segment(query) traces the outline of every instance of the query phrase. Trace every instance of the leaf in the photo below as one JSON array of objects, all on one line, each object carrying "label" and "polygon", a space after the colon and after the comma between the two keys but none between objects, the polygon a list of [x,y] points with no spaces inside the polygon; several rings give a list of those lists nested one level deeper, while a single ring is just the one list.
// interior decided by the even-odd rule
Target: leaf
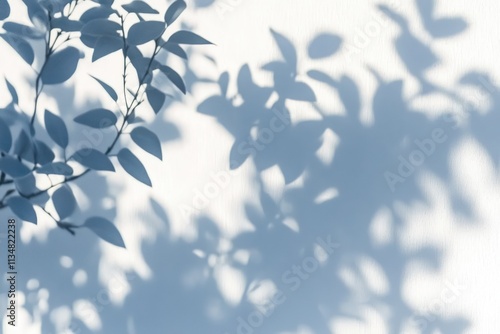
[{"label": "leaf", "polygon": [[11,209],[13,213],[17,215],[21,219],[32,223],[37,224],[37,218],[36,213],[32,204],[28,199],[19,196],[15,196],[8,199],[7,203]]},{"label": "leaf", "polygon": [[167,10],[164,17],[165,22],[167,25],[171,25],[181,14],[186,8],[186,3],[182,0],[177,0],[172,3]]},{"label": "leaf", "polygon": [[333,55],[339,50],[342,43],[342,39],[338,36],[333,34],[327,33],[322,33],[314,38],[309,45],[308,50],[309,57],[312,59],[319,59],[328,57]]},{"label": "leaf", "polygon": [[[138,75],[140,78],[145,73],[148,67],[149,61],[149,59],[144,57],[143,55],[137,46],[130,46],[127,52],[127,56],[130,60]],[[133,92],[132,95],[136,95]]]},{"label": "leaf", "polygon": [[115,114],[111,111],[103,108],[96,108],[76,117],[74,121],[80,124],[99,129],[106,128],[112,126],[117,123],[117,118]]},{"label": "leaf", "polygon": [[92,231],[98,236],[104,240],[114,245],[119,247],[126,248],[123,240],[117,228],[108,220],[104,218],[100,217],[91,217],[84,221],[86,222],[82,225],[88,228]]},{"label": "leaf", "polygon": [[6,79],[6,81],[5,79],[10,95],[11,93],[12,99],[12,103],[14,104],[18,104],[19,101],[18,96],[18,95],[14,86]]},{"label": "leaf", "polygon": [[198,35],[192,32],[184,30],[180,30],[171,35],[169,39],[168,38],[168,42],[180,44],[200,45],[205,44],[214,44],[209,41]]},{"label": "leaf", "polygon": [[95,62],[97,60],[123,48],[123,40],[117,37],[105,36],[101,36],[98,40],[94,47],[92,58],[92,62]]},{"label": "leaf", "polygon": [[87,23],[93,20],[98,19],[104,19],[108,18],[111,14],[115,13],[116,11],[109,7],[105,6],[97,6],[99,7],[94,7],[89,9],[82,14],[79,21],[85,23]]},{"label": "leaf", "polygon": [[297,55],[296,50],[292,42],[288,38],[281,34],[271,29],[271,33],[277,44],[280,51],[288,66],[289,66],[295,69],[297,65]]},{"label": "leaf", "polygon": [[0,0],[0,20],[3,20],[9,17],[10,13],[10,7],[8,2],[6,1],[8,0]]},{"label": "leaf", "polygon": [[101,37],[102,36],[109,36],[113,37],[118,36],[117,31],[121,30],[121,25],[111,20],[103,18],[99,18],[97,19],[91,20],[84,25],[81,31],[81,34],[87,36]]},{"label": "leaf", "polygon": [[115,171],[114,167],[108,156],[101,152],[90,148],[85,148],[87,149],[82,149],[74,153],[72,157],[73,159],[81,164],[86,167],[94,170],[107,171]]},{"label": "leaf", "polygon": [[186,94],[186,88],[183,80],[181,76],[174,70],[168,66],[164,65],[163,65],[159,68],[175,86],[184,94]]},{"label": "leaf", "polygon": [[161,109],[162,108],[166,98],[165,94],[155,88],[148,86],[146,89],[146,94],[149,102],[151,106],[155,113],[156,114],[158,114]]},{"label": "leaf", "polygon": [[23,39],[15,34],[8,33],[6,34],[2,34],[0,35],[29,65],[32,65],[34,60],[34,52],[32,46],[27,42]]},{"label": "leaf", "polygon": [[229,76],[228,72],[223,72],[220,76],[218,80],[218,83],[221,89],[222,96],[227,96],[228,87],[229,85]]},{"label": "leaf", "polygon": [[130,27],[127,38],[128,42],[132,45],[141,45],[156,39],[162,35],[165,29],[165,23],[158,21],[146,21],[142,22],[139,22]]},{"label": "leaf", "polygon": [[47,61],[42,71],[41,76],[43,83],[48,85],[55,84],[59,84],[64,82],[70,78],[75,72],[80,58],[80,54],[79,50],[71,46],[53,54]]},{"label": "leaf", "polygon": [[34,149],[32,141],[29,137],[24,130],[20,132],[18,137],[14,146],[14,153],[23,159],[30,162],[34,163],[34,157],[35,159],[34,152],[35,154]]},{"label": "leaf", "polygon": [[131,133],[131,138],[136,144],[147,152],[153,155],[162,161],[162,150],[160,141],[156,135],[156,134],[144,127],[140,126],[133,129]]},{"label": "leaf", "polygon": [[9,128],[7,124],[1,119],[0,120],[0,151],[2,151],[6,153],[9,152],[10,149],[12,145],[12,136]]},{"label": "leaf", "polygon": [[141,1],[133,1],[133,2],[129,4],[123,5],[121,6],[128,12],[135,13],[156,14],[160,13],[145,2]]},{"label": "leaf", "polygon": [[71,20],[64,16],[56,18],[52,18],[51,21],[52,28],[56,28],[60,29],[65,32],[72,32],[81,31],[83,27],[83,23],[81,21]]},{"label": "leaf", "polygon": [[115,101],[119,100],[118,99],[118,96],[115,90],[110,86],[101,80],[91,75],[91,77],[95,79],[105,90],[111,98]]},{"label": "leaf", "polygon": [[63,162],[52,162],[54,163],[49,163],[44,165],[36,170],[36,172],[40,174],[55,175],[61,175],[68,176],[73,175],[73,169],[67,164]]},{"label": "leaf", "polygon": [[30,173],[30,169],[18,160],[10,156],[7,156],[0,158],[0,171],[1,171],[10,176],[14,178],[19,178],[25,176]]},{"label": "leaf", "polygon": [[137,157],[127,148],[124,148],[117,154],[118,160],[126,172],[139,181],[151,187],[152,185],[151,181],[148,175],[146,170],[143,165]]},{"label": "leaf", "polygon": [[18,35],[21,37],[24,37],[36,39],[42,38],[45,34],[43,32],[34,30],[33,28],[16,22],[5,22],[2,26],[2,28],[8,32]]},{"label": "leaf", "polygon": [[45,110],[45,114],[44,118],[45,122],[45,127],[49,135],[54,142],[62,148],[66,148],[68,144],[68,132],[65,124],[63,120],[58,116],[54,114],[47,110]]},{"label": "leaf", "polygon": [[167,51],[180,57],[187,60],[188,57],[186,52],[177,44],[171,43],[165,43],[163,47]]},{"label": "leaf", "polygon": [[35,139],[34,143],[37,156],[37,162],[43,165],[47,164],[53,161],[55,157],[54,153],[53,153],[51,148],[47,146],[44,142]]},{"label": "leaf", "polygon": [[62,186],[55,191],[52,195],[52,200],[60,220],[64,219],[71,215],[75,210],[77,205],[76,200],[71,189],[67,186]]}]

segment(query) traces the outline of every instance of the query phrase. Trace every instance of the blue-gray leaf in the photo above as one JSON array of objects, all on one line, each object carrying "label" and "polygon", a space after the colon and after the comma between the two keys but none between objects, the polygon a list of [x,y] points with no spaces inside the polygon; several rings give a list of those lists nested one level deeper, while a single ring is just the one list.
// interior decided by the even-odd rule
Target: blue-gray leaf
[{"label": "blue-gray leaf", "polygon": [[33,143],[31,139],[26,133],[24,130],[20,132],[18,137],[14,146],[14,153],[23,159],[30,162],[34,163],[34,157],[35,159],[34,152],[35,154]]},{"label": "blue-gray leaf", "polygon": [[181,76],[174,70],[168,66],[164,65],[163,65],[159,68],[175,86],[184,94],[186,94],[186,88],[183,80]]},{"label": "blue-gray leaf", "polygon": [[19,101],[18,96],[18,95],[14,86],[6,79],[6,83],[10,94],[11,94],[12,98],[12,103],[14,104],[18,104]]},{"label": "blue-gray leaf", "polygon": [[123,5],[122,6],[127,12],[136,13],[154,14],[158,14],[159,12],[146,3],[142,1],[133,1],[133,2],[129,4]]},{"label": "blue-gray leaf", "polygon": [[99,129],[106,128],[115,125],[117,121],[116,115],[111,111],[106,109],[100,108],[96,108],[76,117],[74,121],[80,124]]},{"label": "blue-gray leaf", "polygon": [[104,240],[114,245],[124,248],[126,248],[123,239],[120,234],[117,228],[108,220],[104,218],[100,217],[89,217],[85,222],[83,226],[87,227],[92,231],[98,236]]},{"label": "blue-gray leaf", "polygon": [[36,39],[42,38],[45,34],[40,31],[37,31],[30,27],[16,22],[5,22],[2,26],[2,28],[8,32],[16,34],[20,36],[20,37],[24,37]]},{"label": "blue-gray leaf", "polygon": [[101,36],[98,40],[94,48],[92,58],[92,62],[93,62],[114,52],[122,49],[123,45],[123,40],[117,37],[107,36]]},{"label": "blue-gray leaf", "polygon": [[105,90],[111,98],[115,101],[119,100],[118,99],[118,96],[115,90],[110,86],[101,80],[93,76],[92,76]]},{"label": "blue-gray leaf", "polygon": [[132,130],[131,137],[136,144],[147,152],[153,155],[162,161],[162,150],[160,141],[156,135],[156,134],[144,127],[140,126]]},{"label": "blue-gray leaf", "polygon": [[69,176],[73,174],[73,169],[67,164],[63,162],[54,162],[52,163],[46,164],[36,170],[37,173],[43,174],[60,175]]},{"label": "blue-gray leaf", "polygon": [[62,16],[63,17],[56,18],[52,18],[51,21],[52,28],[58,28],[65,32],[72,32],[81,31],[83,24],[82,22],[74,20],[71,20],[66,17]]},{"label": "blue-gray leaf", "polygon": [[32,46],[22,38],[16,35],[11,33],[3,34],[0,35],[29,65],[32,65],[34,60],[34,52]]},{"label": "blue-gray leaf", "polygon": [[68,132],[65,124],[63,120],[58,116],[54,114],[47,110],[45,110],[44,121],[45,119],[45,126],[48,133],[52,140],[58,145],[63,148],[66,148],[68,144]]},{"label": "blue-gray leaf", "polygon": [[51,148],[43,142],[38,140],[34,141],[37,157],[37,162],[42,165],[48,164],[54,160],[55,156]]},{"label": "blue-gray leaf", "polygon": [[139,22],[130,27],[127,38],[128,42],[132,45],[141,45],[156,39],[162,35],[165,29],[165,23],[158,21],[142,21],[144,22]]},{"label": "blue-gray leaf", "polygon": [[12,145],[12,136],[8,126],[1,118],[0,121],[0,151],[2,151],[7,153],[10,149]]},{"label": "blue-gray leaf", "polygon": [[177,0],[172,3],[167,10],[164,17],[166,25],[171,25],[181,14],[186,8],[186,3],[182,0]]},{"label": "blue-gray leaf", "polygon": [[163,47],[167,51],[180,57],[187,60],[188,57],[186,52],[177,44],[171,43],[165,43]]},{"label": "blue-gray leaf", "polygon": [[180,44],[189,44],[193,45],[210,44],[214,44],[209,41],[198,35],[192,32],[184,30],[181,30],[176,32],[169,38],[168,42]]},{"label": "blue-gray leaf", "polygon": [[59,84],[64,82],[70,78],[75,72],[80,58],[80,54],[79,50],[74,47],[67,47],[60,51],[55,53],[50,57],[45,65],[41,74],[41,77],[44,84]]},{"label": "blue-gray leaf", "polygon": [[152,185],[151,181],[148,175],[146,170],[143,165],[137,157],[128,149],[124,147],[118,154],[118,160],[126,172],[139,181],[151,187]]},{"label": "blue-gray leaf", "polygon": [[17,215],[21,219],[32,223],[37,224],[37,218],[36,213],[33,206],[30,201],[22,197],[16,196],[8,199],[7,203],[11,209],[13,213]]},{"label": "blue-gray leaf", "polygon": [[151,106],[155,113],[156,114],[158,114],[161,109],[162,108],[166,98],[165,94],[158,90],[150,86],[148,86],[146,90],[146,94],[149,102]]},{"label": "blue-gray leaf", "polygon": [[24,176],[30,173],[30,169],[19,161],[19,160],[13,158],[9,156],[5,156],[5,157],[0,158],[0,171],[1,171],[10,176],[14,178],[19,178]]},{"label": "blue-gray leaf", "polygon": [[10,7],[7,1],[8,0],[0,0],[0,20],[3,20],[9,17],[10,13]]},{"label": "blue-gray leaf", "polygon": [[62,220],[73,214],[76,208],[76,200],[71,189],[67,186],[62,186],[53,193],[52,198],[53,203],[58,215],[60,220]]},{"label": "blue-gray leaf", "polygon": [[94,149],[82,149],[74,153],[72,157],[73,159],[81,164],[86,167],[94,170],[109,171],[115,171],[114,167],[112,163],[108,157],[103,153]]},{"label": "blue-gray leaf", "polygon": [[107,36],[117,36],[117,31],[121,29],[121,25],[117,23],[108,19],[101,18],[95,19],[90,21],[83,26],[81,33],[84,36],[92,36],[96,37]]}]

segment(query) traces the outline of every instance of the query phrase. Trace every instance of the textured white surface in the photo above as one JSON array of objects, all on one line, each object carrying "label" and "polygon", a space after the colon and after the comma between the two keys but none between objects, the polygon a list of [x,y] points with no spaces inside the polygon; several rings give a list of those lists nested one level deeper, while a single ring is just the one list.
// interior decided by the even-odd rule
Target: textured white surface
[{"label": "textured white surface", "polygon": [[[151,125],[161,138],[168,138],[167,122],[178,128],[179,138],[163,143],[164,162],[133,149],[149,169],[154,188],[147,188],[119,171],[106,177],[108,184],[91,174],[77,183],[82,217],[116,211],[115,221],[128,247],[127,251],[96,241],[93,235],[82,233],[74,239],[42,220],[37,227],[23,224],[19,254],[25,281],[36,277],[47,294],[29,299],[28,318],[20,318],[20,333],[47,333],[41,327],[63,333],[73,319],[82,319],[82,333],[238,333],[239,317],[246,319],[277,291],[283,290],[286,298],[260,326],[252,326],[252,333],[433,333],[487,334],[500,332],[498,281],[500,266],[500,189],[498,163],[498,92],[490,96],[484,86],[481,100],[474,99],[474,90],[458,82],[469,72],[487,73],[493,82],[500,82],[498,1],[436,1],[434,17],[462,17],[468,26],[460,35],[434,39],[425,28],[414,1],[249,0],[217,0],[207,8],[190,8],[184,20],[217,46],[196,48],[189,64],[198,77],[216,80],[221,72],[230,72],[229,96],[242,97],[236,79],[242,65],[248,64],[255,84],[272,87],[273,77],[261,67],[270,61],[283,59],[269,29],[288,37],[297,51],[297,79],[313,87],[318,102],[285,101],[294,124],[327,118],[341,123],[348,113],[337,90],[306,75],[309,70],[319,70],[338,80],[349,75],[359,90],[361,110],[350,121],[358,124],[339,133],[329,129],[321,133],[320,143],[299,177],[288,185],[278,165],[260,171],[251,157],[236,171],[229,171],[229,153],[235,138],[215,119],[196,111],[201,102],[218,91],[215,84],[195,83],[187,96],[169,105]],[[402,30],[376,7],[380,4],[392,5],[407,21],[412,35],[434,51],[439,60],[425,71],[425,78],[443,90],[421,95],[419,83],[399,55],[395,42]],[[63,102],[57,106],[51,97],[43,101],[69,119],[106,99],[85,72],[110,76],[120,57],[114,56],[94,64],[86,60],[79,65],[74,97],[47,90]],[[415,149],[414,139],[430,138],[432,130],[444,127],[447,139],[391,194],[383,172],[397,170],[399,153],[406,157]],[[374,96],[381,82],[403,81],[403,100],[417,122],[399,126],[400,117],[374,115]],[[20,96],[29,110],[33,93],[26,79],[34,77],[28,68],[16,66],[17,57],[2,40],[1,72],[23,90]],[[341,49],[331,57],[315,60],[308,57],[308,44],[320,33],[332,33],[343,39]],[[456,130],[440,120],[456,103],[445,90],[477,104]],[[294,291],[282,276],[294,265],[305,267],[314,254],[320,264]],[[221,172],[227,179],[214,196],[188,219],[185,207],[196,207],[197,197]],[[316,238],[330,235],[340,246],[326,261],[316,254]],[[347,50],[359,41],[359,32],[375,22],[380,28],[352,58]],[[281,216],[270,216],[259,200],[264,190],[275,203]],[[162,207],[168,217],[167,223],[151,208],[150,197]],[[306,136],[287,145],[298,145],[297,158],[286,163],[301,163],[300,144],[311,140]],[[398,107],[398,96],[380,102],[385,108]],[[71,310],[90,302],[98,305],[89,312]],[[390,143],[392,131],[399,129],[404,140]],[[62,255],[69,255],[74,266],[58,264]],[[106,202],[99,194],[103,187],[110,187]],[[280,145],[265,149],[278,157]],[[449,294],[451,283],[459,287],[455,296]],[[490,135],[483,137],[482,125],[487,126]],[[202,54],[211,55],[217,64],[206,59]],[[4,209],[0,214],[4,222],[8,213]],[[35,294],[20,286],[24,293]]]}]

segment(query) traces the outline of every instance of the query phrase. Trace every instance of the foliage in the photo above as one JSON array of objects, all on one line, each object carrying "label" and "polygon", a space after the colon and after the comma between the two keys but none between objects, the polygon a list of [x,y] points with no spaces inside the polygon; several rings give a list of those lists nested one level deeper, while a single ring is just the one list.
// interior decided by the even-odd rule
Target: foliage
[{"label": "foliage", "polygon": [[[114,172],[117,162],[131,176],[149,186],[153,186],[145,166],[129,149],[119,146],[128,126],[134,127],[128,134],[139,147],[159,159],[163,158],[159,138],[144,126],[137,124],[143,122],[137,114],[146,100],[157,115],[168,96],[152,86],[153,71],[159,70],[185,95],[186,89],[182,77],[172,68],[160,62],[157,57],[162,51],[187,59],[187,55],[181,45],[212,44],[205,39],[190,31],[183,30],[171,32],[169,28],[187,7],[183,0],[177,0],[170,4],[163,15],[144,1],[134,1],[121,5],[112,0],[24,0],[31,25],[22,24],[11,19],[11,4],[6,0],[0,0],[0,20],[4,31],[0,35],[35,72],[36,78],[33,83],[35,90],[34,109],[28,115],[19,109],[19,98],[16,88],[5,78],[12,100],[6,108],[0,111],[0,191],[0,210],[9,207],[21,219],[36,224],[38,219],[35,207],[39,208],[62,228],[74,235],[77,228],[86,227],[104,240],[121,247],[125,247],[122,237],[114,225],[109,220],[99,217],[88,218],[82,225],[70,220],[78,205],[70,184],[91,171],[101,171]],[[118,111],[101,108],[95,108],[75,117],[74,121],[79,126],[100,129],[114,128],[116,132],[109,146],[104,151],[92,146],[70,153],[68,148],[70,140],[68,128],[61,116],[44,109],[43,124],[39,124],[54,143],[43,141],[36,125],[40,104],[39,100],[44,86],[63,84],[74,76],[85,48],[92,49],[92,63],[116,52],[121,52],[124,61],[119,73],[123,78],[121,87],[117,89],[97,77],[93,77],[98,84],[116,104]],[[36,181],[42,177],[50,179],[50,186],[40,189]],[[145,55],[145,48],[153,47],[151,55]],[[45,46],[42,55],[37,48],[41,43]],[[51,201],[55,210],[49,210],[47,205]],[[131,75],[136,75],[136,80],[129,80]],[[47,198],[40,203],[37,198]]]}]

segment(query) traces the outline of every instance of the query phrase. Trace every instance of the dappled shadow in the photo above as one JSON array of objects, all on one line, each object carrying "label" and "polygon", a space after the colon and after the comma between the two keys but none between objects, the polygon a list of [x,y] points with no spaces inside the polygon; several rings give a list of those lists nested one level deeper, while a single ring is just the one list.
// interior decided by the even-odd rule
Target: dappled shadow
[{"label": "dappled shadow", "polygon": [[[479,214],[471,201],[455,188],[455,177],[449,158],[464,137],[474,137],[497,165],[500,157],[495,142],[500,138],[496,129],[500,99],[497,87],[486,74],[474,72],[466,73],[453,88],[443,87],[427,78],[427,71],[441,61],[437,52],[412,32],[404,15],[386,7],[379,8],[399,29],[394,45],[401,62],[420,86],[417,94],[409,98],[404,92],[406,78],[387,79],[375,69],[365,68],[376,83],[373,95],[368,101],[362,100],[361,85],[350,72],[334,75],[320,68],[300,68],[299,55],[307,55],[308,60],[328,60],[341,50],[343,37],[330,33],[320,33],[311,39],[305,52],[299,52],[289,36],[271,28],[269,32],[281,57],[256,68],[259,64],[241,64],[235,76],[225,71],[215,78],[202,78],[186,65],[187,91],[200,82],[217,92],[198,104],[197,111],[216,121],[231,138],[227,167],[232,170],[247,168],[255,172],[252,177],[256,200],[240,203],[250,229],[229,237],[214,218],[204,212],[193,218],[190,227],[194,231],[192,238],[180,238],[172,233],[171,213],[163,206],[167,199],[144,196],[136,200],[141,212],[122,225],[126,231],[125,238],[133,243],[132,251],[149,270],[123,266],[116,270],[121,286],[114,297],[98,277],[102,268],[127,255],[126,251],[103,260],[102,246],[87,233],[72,238],[58,229],[49,233],[45,244],[33,240],[22,248],[24,260],[29,252],[49,259],[23,267],[20,286],[26,286],[31,277],[50,293],[50,310],[71,306],[77,299],[88,299],[98,307],[94,314],[83,319],[99,319],[100,326],[91,329],[75,317],[69,317],[76,329],[98,333],[346,333],[355,328],[360,332],[404,333],[413,328],[417,333],[463,333],[473,320],[465,314],[446,315],[414,305],[407,293],[412,268],[417,265],[431,275],[440,275],[448,248],[431,243],[408,241],[415,228],[408,216],[408,206],[431,207],[441,204],[430,193],[425,177],[442,183],[448,192],[442,201],[450,204],[452,217],[465,217],[472,222]],[[434,1],[417,1],[424,28],[434,38],[451,37],[464,31],[468,25],[460,18],[436,18],[433,12]],[[122,187],[109,188],[104,177],[96,176],[96,184],[80,180],[76,185],[92,199],[86,212],[104,212],[109,219],[116,216],[115,205],[104,206],[105,200],[120,198]],[[414,100],[438,93],[460,108],[446,110],[436,118],[414,108]],[[165,117],[159,117],[151,124],[163,143],[182,138],[176,127]],[[59,259],[62,252],[73,260],[72,267],[84,269],[88,278],[80,287],[70,284],[73,269],[61,269]],[[316,85],[326,85],[341,101],[334,112],[321,108],[322,96],[315,91]],[[489,103],[478,105],[462,92],[465,87],[477,88]],[[42,333],[50,333],[54,330],[48,313],[41,317]],[[362,121],[361,112],[366,103],[371,106],[372,121]],[[256,76],[263,73],[271,74],[272,80],[267,84],[257,83]],[[39,310],[28,302],[26,308],[34,316]],[[211,1],[198,1],[198,7],[209,6]],[[168,101],[163,107],[167,113],[172,105]],[[112,280],[113,267],[105,278]]]}]

